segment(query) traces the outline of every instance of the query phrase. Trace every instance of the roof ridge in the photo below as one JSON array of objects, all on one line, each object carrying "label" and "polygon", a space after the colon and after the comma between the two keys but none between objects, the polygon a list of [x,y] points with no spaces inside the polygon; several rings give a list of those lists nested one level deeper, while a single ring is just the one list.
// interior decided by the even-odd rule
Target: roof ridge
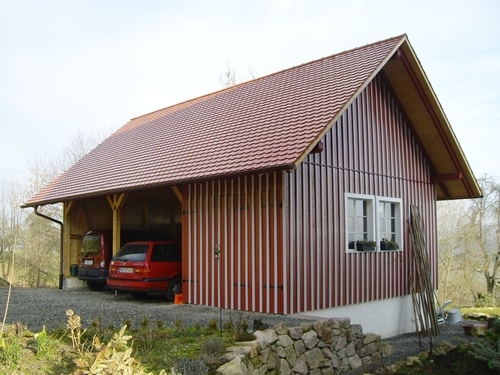
[{"label": "roof ridge", "polygon": [[400,34],[400,35],[388,38],[349,49],[306,62],[286,68],[255,78],[230,86],[186,100],[179,102],[157,110],[152,111],[136,117],[131,118],[129,121],[134,121],[144,117],[150,116],[156,113],[160,112],[190,103],[202,100],[211,96],[219,95],[225,92],[230,91],[254,81],[258,81],[295,69],[325,60],[336,56],[340,56],[345,54],[370,47],[376,45],[385,43],[397,39],[407,38],[407,34]]}]

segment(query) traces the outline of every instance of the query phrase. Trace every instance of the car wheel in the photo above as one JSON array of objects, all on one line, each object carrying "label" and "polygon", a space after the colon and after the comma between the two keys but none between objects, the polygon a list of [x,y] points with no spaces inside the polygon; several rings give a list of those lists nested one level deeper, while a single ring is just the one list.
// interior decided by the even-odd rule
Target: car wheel
[{"label": "car wheel", "polygon": [[87,284],[90,290],[91,289],[93,291],[99,291],[103,289],[105,285],[105,283],[104,282],[88,281],[87,280]]},{"label": "car wheel", "polygon": [[166,293],[166,297],[167,301],[172,302],[174,301],[175,295],[177,293],[181,293],[182,291],[182,282],[180,277],[174,277],[170,282],[167,288]]}]

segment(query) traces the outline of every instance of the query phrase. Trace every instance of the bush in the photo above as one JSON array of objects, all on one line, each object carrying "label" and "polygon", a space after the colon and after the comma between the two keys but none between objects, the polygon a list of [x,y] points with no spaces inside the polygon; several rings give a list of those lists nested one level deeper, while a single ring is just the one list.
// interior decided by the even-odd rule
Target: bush
[{"label": "bush", "polygon": [[217,331],[218,329],[218,323],[217,319],[213,318],[208,323],[208,327],[206,328],[210,331]]},{"label": "bush", "polygon": [[470,346],[469,354],[470,354],[475,358],[479,360],[483,361],[487,363],[490,369],[500,370],[500,339],[493,343],[492,341],[485,339],[479,339],[477,343]]},{"label": "bush", "polygon": [[500,370],[500,319],[496,318],[490,318],[488,321],[488,329],[486,332],[485,337],[480,339],[475,343],[470,345],[468,353],[477,359],[486,362],[491,369]]},{"label": "bush", "polygon": [[172,374],[177,375],[199,375],[208,374],[208,369],[205,364],[199,361],[186,358],[181,358],[174,366],[172,370]]},{"label": "bush", "polygon": [[212,354],[220,354],[225,352],[225,347],[224,343],[221,338],[214,336],[210,336],[205,342],[202,347],[202,349],[203,353]]},{"label": "bush", "polygon": [[478,307],[495,307],[496,303],[495,299],[493,295],[488,293],[478,293],[476,297],[475,298],[475,306]]},{"label": "bush", "polygon": [[45,356],[53,354],[57,350],[58,342],[57,340],[52,338],[47,332],[44,326],[41,332],[34,335],[34,343],[35,351],[37,356]]},{"label": "bush", "polygon": [[22,353],[22,347],[19,338],[14,335],[8,334],[7,337],[0,337],[0,364],[7,366],[16,365],[21,357]]},{"label": "bush", "polygon": [[209,368],[210,373],[216,373],[217,368],[221,366],[226,361],[224,357],[225,351],[225,346],[223,340],[215,336],[211,336],[213,337],[208,338],[202,346],[201,350],[202,352],[202,360],[204,364]]},{"label": "bush", "polygon": [[238,321],[234,324],[232,326],[232,331],[235,341],[251,341],[255,339],[255,335],[251,332],[249,332],[249,328],[247,320],[242,318],[242,316],[240,316]]}]

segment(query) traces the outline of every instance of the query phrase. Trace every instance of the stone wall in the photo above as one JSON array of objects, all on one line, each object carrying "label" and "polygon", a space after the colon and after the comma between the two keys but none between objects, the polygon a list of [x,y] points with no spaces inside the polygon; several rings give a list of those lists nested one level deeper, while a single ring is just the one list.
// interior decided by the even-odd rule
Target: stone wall
[{"label": "stone wall", "polygon": [[363,334],[361,325],[350,325],[350,318],[335,318],[313,323],[303,323],[296,327],[288,328],[281,323],[271,328],[255,332],[256,341],[243,343],[239,347],[231,348],[229,356],[230,362],[221,367],[217,373],[227,375],[240,374],[244,375],[285,374],[298,374],[335,375],[373,363],[381,362],[383,356],[391,354],[392,348],[381,341],[380,336],[373,334]]}]

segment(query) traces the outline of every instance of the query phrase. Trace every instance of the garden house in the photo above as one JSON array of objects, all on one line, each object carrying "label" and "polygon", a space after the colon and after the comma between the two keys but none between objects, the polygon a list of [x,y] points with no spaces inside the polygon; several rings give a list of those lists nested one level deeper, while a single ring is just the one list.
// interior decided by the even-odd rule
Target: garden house
[{"label": "garden house", "polygon": [[329,56],[227,88],[132,119],[25,203],[28,208],[63,202],[61,275],[65,288],[77,284],[70,272],[70,264],[77,263],[82,234],[91,229],[113,229],[116,254],[120,229],[147,229],[182,238],[182,298],[185,303],[275,314],[300,314],[319,318],[348,316],[366,331],[388,336],[415,330],[409,281],[414,267],[410,246],[408,220],[410,204],[420,208],[432,278],[437,288],[438,257],[435,203],[439,200],[474,198],[482,193],[443,110],[406,35],[402,35]]}]

